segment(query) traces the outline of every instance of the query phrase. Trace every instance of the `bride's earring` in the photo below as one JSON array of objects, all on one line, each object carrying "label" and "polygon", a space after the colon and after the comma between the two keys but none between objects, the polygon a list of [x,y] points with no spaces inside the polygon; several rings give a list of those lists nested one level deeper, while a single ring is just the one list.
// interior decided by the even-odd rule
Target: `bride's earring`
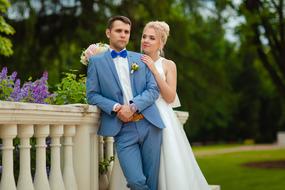
[{"label": "bride's earring", "polygon": [[162,57],[164,57],[164,53],[162,49],[158,49],[158,55]]},{"label": "bride's earring", "polygon": [[162,55],[161,54],[161,50],[160,47],[157,51],[158,56]]}]

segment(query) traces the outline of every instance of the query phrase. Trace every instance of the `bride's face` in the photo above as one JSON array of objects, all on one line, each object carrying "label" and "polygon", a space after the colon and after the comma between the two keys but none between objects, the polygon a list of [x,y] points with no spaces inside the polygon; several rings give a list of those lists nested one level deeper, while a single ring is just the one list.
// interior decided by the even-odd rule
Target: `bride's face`
[{"label": "bride's face", "polygon": [[149,55],[155,53],[157,53],[160,47],[160,38],[156,31],[152,28],[148,27],[150,28],[145,28],[142,35],[141,42],[141,49],[145,54]]}]

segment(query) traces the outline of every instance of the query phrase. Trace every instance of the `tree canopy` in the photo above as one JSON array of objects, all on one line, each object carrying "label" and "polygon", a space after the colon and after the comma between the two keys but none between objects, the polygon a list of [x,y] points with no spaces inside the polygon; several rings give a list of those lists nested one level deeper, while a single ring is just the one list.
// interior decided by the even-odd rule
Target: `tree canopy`
[{"label": "tree canopy", "polygon": [[2,15],[6,13],[8,8],[10,5],[11,4],[7,1],[9,0],[0,0],[0,55],[9,56],[13,54],[12,45],[12,43],[10,39],[5,36],[8,35],[14,34],[15,30],[7,23]]},{"label": "tree canopy", "polygon": [[[143,27],[150,20],[165,20],[170,26],[170,35],[165,48],[165,55],[176,63],[178,72],[178,92],[182,105],[180,109],[190,112],[189,121],[185,124],[185,129],[190,141],[240,141],[250,138],[260,141],[274,141],[277,130],[285,129],[284,103],[285,81],[284,44],[284,5],[283,0],[247,0],[237,4],[228,0],[219,1],[203,0],[162,0],[158,1],[152,0],[120,0],[116,1],[110,0],[101,1],[93,0],[60,0],[56,1],[52,0],[39,1],[29,0],[11,0],[11,6],[3,18],[14,27],[17,32],[11,38],[14,45],[14,55],[9,57],[0,56],[0,66],[6,66],[11,70],[17,70],[21,78],[25,80],[31,76],[38,78],[45,70],[49,72],[49,83],[53,89],[63,76],[63,72],[67,72],[71,69],[78,70],[78,74],[86,74],[86,67],[80,63],[80,53],[92,43],[101,42],[107,42],[105,35],[106,22],[111,15],[124,15],[130,18],[133,22],[131,37],[128,49],[140,52],[140,40]],[[225,37],[229,30],[226,26],[234,20],[237,24],[232,30],[236,38],[234,42]],[[6,10],[9,4],[4,0],[0,0],[1,3],[6,2],[3,10],[0,5],[0,11]],[[5,35],[12,34],[13,29],[9,26],[11,33],[0,30]],[[5,36],[6,41],[10,40]],[[238,17],[243,19],[238,21]]]}]

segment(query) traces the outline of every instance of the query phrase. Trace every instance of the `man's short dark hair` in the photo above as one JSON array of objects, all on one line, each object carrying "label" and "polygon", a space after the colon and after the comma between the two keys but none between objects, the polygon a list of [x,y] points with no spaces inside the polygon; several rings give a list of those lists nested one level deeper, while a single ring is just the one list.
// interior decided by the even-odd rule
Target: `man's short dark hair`
[{"label": "man's short dark hair", "polygon": [[107,24],[107,28],[110,29],[112,28],[112,24],[116,21],[118,20],[130,25],[131,27],[131,22],[129,18],[125,17],[126,16],[116,15],[118,16],[114,16],[109,19]]}]

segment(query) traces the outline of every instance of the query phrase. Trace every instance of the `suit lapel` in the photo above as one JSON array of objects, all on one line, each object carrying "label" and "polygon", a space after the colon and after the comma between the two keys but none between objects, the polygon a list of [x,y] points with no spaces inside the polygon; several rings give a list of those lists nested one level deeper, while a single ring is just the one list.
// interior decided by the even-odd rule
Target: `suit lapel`
[{"label": "suit lapel", "polygon": [[112,72],[114,77],[115,77],[115,81],[116,81],[118,85],[122,92],[122,86],[121,86],[118,74],[116,70],[115,64],[110,54],[109,50],[105,52],[105,57],[107,61],[107,63],[109,67]]},{"label": "suit lapel", "polygon": [[134,74],[136,73],[131,73],[131,66],[134,62],[134,59],[132,53],[128,51],[128,54],[127,59],[128,57],[129,70],[131,85],[133,96],[134,96],[136,95],[135,90],[135,83]]}]

